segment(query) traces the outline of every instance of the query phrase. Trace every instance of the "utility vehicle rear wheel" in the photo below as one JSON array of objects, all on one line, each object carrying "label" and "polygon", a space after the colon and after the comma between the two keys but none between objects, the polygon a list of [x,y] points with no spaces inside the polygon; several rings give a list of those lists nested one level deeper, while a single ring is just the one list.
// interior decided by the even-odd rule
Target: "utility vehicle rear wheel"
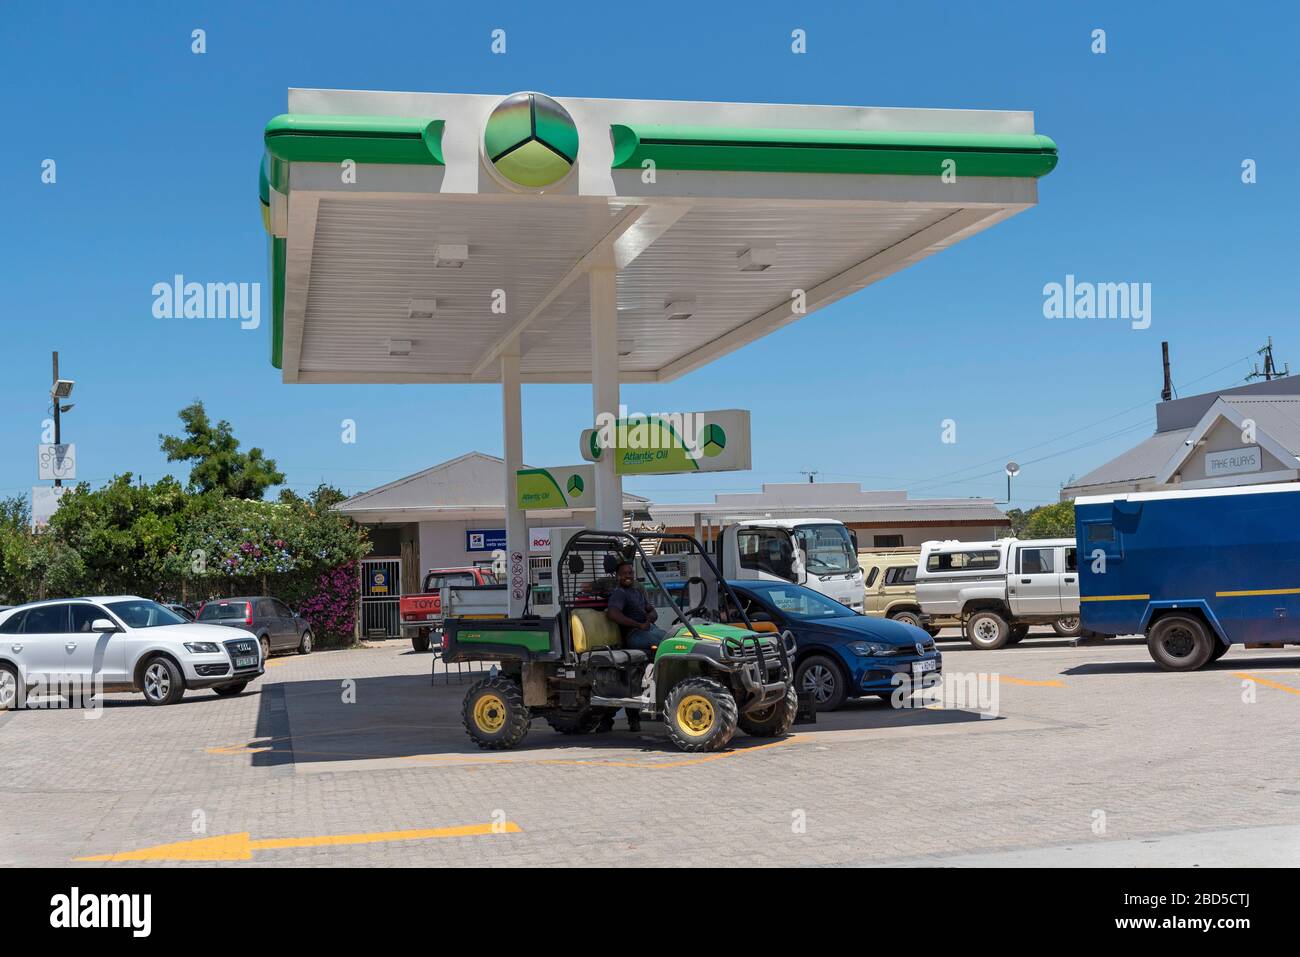
[{"label": "utility vehicle rear wheel", "polygon": [[552,729],[558,733],[572,735],[593,733],[604,716],[607,709],[591,708],[589,707],[578,711],[557,711],[546,714],[545,719]]},{"label": "utility vehicle rear wheel", "polygon": [[1005,647],[1011,637],[1010,628],[1004,618],[993,610],[982,610],[975,612],[966,622],[966,635],[969,642],[979,650],[993,650]]},{"label": "utility vehicle rear wheel", "polygon": [[738,720],[738,707],[731,691],[716,680],[700,677],[683,679],[670,690],[665,703],[664,720],[670,738],[677,747],[686,752],[720,751],[728,744],[735,732]]},{"label": "utility vehicle rear wheel", "polygon": [[1171,671],[1191,671],[1201,668],[1210,660],[1216,640],[1211,637],[1204,625],[1198,618],[1186,615],[1166,615],[1158,620],[1148,631],[1148,648],[1153,659],[1161,669]]},{"label": "utility vehicle rear wheel", "polygon": [[786,734],[793,723],[798,709],[798,698],[795,688],[792,684],[788,689],[783,700],[760,711],[739,715],[738,726],[747,734],[758,737],[777,737]]},{"label": "utility vehicle rear wheel", "polygon": [[462,720],[468,734],[479,747],[488,750],[508,749],[518,745],[528,733],[531,716],[524,703],[522,691],[518,684],[507,678],[498,676],[484,679],[471,686],[463,703]]},{"label": "utility vehicle rear wheel", "polygon": [[426,652],[430,650],[430,637],[428,629],[418,629],[412,635],[411,639],[412,647],[415,652]]}]

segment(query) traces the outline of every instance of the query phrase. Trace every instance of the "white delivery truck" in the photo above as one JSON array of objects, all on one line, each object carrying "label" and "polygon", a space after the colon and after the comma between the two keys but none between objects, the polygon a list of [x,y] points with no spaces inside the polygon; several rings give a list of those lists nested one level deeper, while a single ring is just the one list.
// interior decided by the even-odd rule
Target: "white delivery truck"
[{"label": "white delivery truck", "polygon": [[979,649],[997,649],[1023,640],[1032,624],[1050,624],[1059,636],[1079,634],[1079,582],[1075,539],[1022,540],[1007,538],[989,542],[931,541],[923,543],[916,573],[916,596],[923,614],[937,618],[960,617],[968,641]]},{"label": "white delivery truck", "polygon": [[853,536],[843,522],[818,518],[747,520],[724,526],[717,543],[719,564],[725,577],[732,580],[765,580],[794,582],[821,593],[860,613],[864,611],[864,581]]}]

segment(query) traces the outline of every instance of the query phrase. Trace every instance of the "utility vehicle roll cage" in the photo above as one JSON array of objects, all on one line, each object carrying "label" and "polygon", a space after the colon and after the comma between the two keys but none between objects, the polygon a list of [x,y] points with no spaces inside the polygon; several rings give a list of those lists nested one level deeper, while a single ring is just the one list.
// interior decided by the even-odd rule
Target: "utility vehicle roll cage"
[{"label": "utility vehicle roll cage", "polygon": [[[745,629],[753,631],[753,626],[741,603],[708,554],[693,536],[681,533],[584,530],[574,535],[566,545],[556,571],[561,609],[568,611],[585,603],[579,588],[584,585],[592,587],[599,579],[617,574],[617,565],[639,556],[647,575],[657,591],[664,596],[678,621],[682,623],[697,641],[702,637],[686,615],[690,609],[677,602],[659,578],[641,543],[646,540],[687,543],[689,554],[698,555],[718,582],[718,596],[720,606],[724,595],[743,620]],[[746,640],[733,637],[722,638],[723,646],[730,652],[744,654]],[[603,557],[600,569],[589,569],[582,557],[582,552]],[[752,637],[753,645],[761,661],[763,657],[762,642]],[[705,592],[703,601],[708,602],[708,583],[702,580]],[[686,582],[686,600],[689,600],[689,587],[694,578]]]}]

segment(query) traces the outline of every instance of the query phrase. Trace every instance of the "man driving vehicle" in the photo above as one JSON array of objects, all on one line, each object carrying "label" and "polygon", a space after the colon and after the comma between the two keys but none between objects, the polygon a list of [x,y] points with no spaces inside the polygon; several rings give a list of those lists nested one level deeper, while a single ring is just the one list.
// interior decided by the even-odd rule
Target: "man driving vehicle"
[{"label": "man driving vehicle", "polygon": [[657,612],[650,604],[645,591],[636,584],[633,564],[629,562],[623,562],[618,565],[617,576],[618,585],[610,594],[605,615],[620,627],[625,647],[648,652],[666,637],[666,633],[656,626]]}]

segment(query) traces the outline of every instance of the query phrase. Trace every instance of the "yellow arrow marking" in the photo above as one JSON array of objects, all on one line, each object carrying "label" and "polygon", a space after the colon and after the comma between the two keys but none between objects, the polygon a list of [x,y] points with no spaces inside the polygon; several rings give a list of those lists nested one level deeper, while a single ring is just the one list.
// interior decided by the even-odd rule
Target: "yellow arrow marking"
[{"label": "yellow arrow marking", "polygon": [[1064,683],[1058,680],[1036,681],[1037,680],[1020,679],[1005,675],[998,675],[1001,682],[1024,686],[1039,687],[1065,687]]},{"label": "yellow arrow marking", "polygon": [[80,857],[74,860],[93,862],[157,861],[230,861],[251,860],[254,851],[327,846],[354,845],[453,837],[480,836],[507,833],[520,833],[521,829],[514,821],[498,824],[480,824],[451,827],[272,839],[251,840],[248,832],[225,835],[161,845],[114,854]]},{"label": "yellow arrow marking", "polygon": [[1244,680],[1249,680],[1268,687],[1296,695],[1300,695],[1300,690],[1291,686],[1260,677],[1250,673],[1242,672],[1235,672],[1233,675]]}]

